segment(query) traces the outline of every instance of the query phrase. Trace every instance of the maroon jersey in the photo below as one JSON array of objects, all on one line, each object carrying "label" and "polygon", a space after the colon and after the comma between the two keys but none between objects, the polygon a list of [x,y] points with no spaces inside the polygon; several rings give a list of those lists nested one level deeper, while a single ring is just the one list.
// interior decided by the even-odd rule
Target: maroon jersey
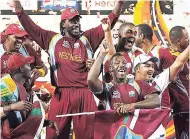
[{"label": "maroon jersey", "polygon": [[[18,13],[18,17],[22,25],[28,34],[30,35],[32,39],[38,43],[43,49],[48,50],[48,51],[50,55],[50,60],[51,68],[54,74],[54,80],[57,86],[62,87],[87,87],[87,75],[88,73],[86,69],[86,61],[88,58],[87,47],[82,40],[82,39],[69,38],[61,35],[54,32],[45,30],[36,25],[24,11],[20,11],[22,12]],[[85,31],[83,35],[83,40],[85,39],[86,43],[90,44],[90,46],[93,52],[95,52],[104,37],[104,32],[101,25],[98,26],[98,27]],[[113,12],[109,15],[109,18],[111,22],[112,28],[118,19]]]},{"label": "maroon jersey", "polygon": [[[189,67],[188,62],[186,62],[179,73],[177,78],[176,81],[172,82],[172,84],[170,84],[169,88],[172,94],[171,93],[172,97],[172,101],[176,104],[174,104],[175,110],[176,112],[189,111]],[[173,58],[174,61],[176,59],[179,54],[180,56],[180,52],[175,52],[174,50],[170,49],[170,52]]]},{"label": "maroon jersey", "polygon": [[[170,53],[166,48],[162,48],[161,46],[154,46],[150,52],[147,54],[158,58],[158,62],[156,62],[155,67],[155,71],[153,76],[155,77],[155,76],[160,74],[161,73],[166,69],[172,65],[174,61],[171,54]],[[169,103],[171,102],[170,99],[170,94],[167,88],[160,94],[160,96],[162,100],[161,99],[161,104],[162,106],[171,107]]]},{"label": "maroon jersey", "polygon": [[114,104],[117,103],[122,103],[129,104],[145,100],[147,95],[157,92],[158,92],[155,88],[151,86],[147,83],[144,81],[135,81],[131,83],[130,84],[126,83],[119,85],[114,85],[111,83],[107,83],[103,84],[104,87],[102,92],[100,93],[95,93],[96,96],[101,100],[109,100],[111,107],[111,109],[114,109]]},{"label": "maroon jersey", "polygon": [[173,64],[174,60],[173,60],[172,56],[168,50],[168,49],[160,47],[161,46],[154,46],[150,52],[149,51],[148,55],[153,56],[158,58],[158,62],[156,62],[155,69],[155,74],[153,75],[158,75],[160,73],[164,70],[166,69]]},{"label": "maroon jersey", "polygon": [[132,74],[133,73],[132,68],[133,70],[133,65],[135,57],[137,57],[139,55],[143,53],[137,49],[134,48],[134,46],[132,50],[128,52],[124,52],[123,54],[127,62],[127,74]]}]

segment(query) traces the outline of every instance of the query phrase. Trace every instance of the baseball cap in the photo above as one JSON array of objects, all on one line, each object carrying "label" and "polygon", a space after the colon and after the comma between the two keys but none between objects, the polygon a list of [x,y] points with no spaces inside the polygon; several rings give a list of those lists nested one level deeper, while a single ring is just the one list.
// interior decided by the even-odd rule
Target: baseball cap
[{"label": "baseball cap", "polygon": [[141,54],[137,56],[134,61],[133,66],[133,73],[135,68],[138,64],[142,64],[147,62],[148,61],[157,62],[158,60],[158,58],[157,57],[153,57],[146,54]]},{"label": "baseball cap", "polygon": [[12,71],[24,66],[25,64],[29,64],[33,63],[35,59],[33,59],[35,58],[30,56],[26,57],[19,53],[14,53],[16,54],[11,55],[7,61],[7,66],[10,71]]},{"label": "baseball cap", "polygon": [[6,38],[5,34],[3,32],[1,33],[0,34],[0,44],[3,44],[5,42]]},{"label": "baseball cap", "polygon": [[10,53],[5,53],[1,56],[0,61],[1,71],[0,69],[1,73],[0,71],[1,74],[8,73],[9,73],[9,71],[7,67],[7,61],[11,55]]},{"label": "baseball cap", "polygon": [[8,25],[4,33],[2,33],[6,36],[7,35],[15,35],[19,37],[22,37],[28,35],[28,34],[23,28],[23,27],[17,24],[12,24]]},{"label": "baseball cap", "polygon": [[73,18],[75,16],[79,16],[81,19],[81,17],[76,9],[70,8],[66,8],[66,9],[62,11],[61,18],[61,20],[69,20]]}]

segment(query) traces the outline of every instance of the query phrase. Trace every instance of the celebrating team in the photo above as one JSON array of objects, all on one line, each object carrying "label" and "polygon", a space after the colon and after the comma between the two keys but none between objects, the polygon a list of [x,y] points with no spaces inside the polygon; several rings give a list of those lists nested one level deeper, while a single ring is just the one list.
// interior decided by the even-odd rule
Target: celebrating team
[{"label": "celebrating team", "polygon": [[[163,48],[160,46],[155,46],[152,41],[153,33],[152,28],[146,24],[141,24],[136,26],[132,23],[124,22],[120,25],[118,32],[118,43],[114,46],[111,34],[111,30],[117,22],[123,5],[126,1],[118,0],[118,1],[113,11],[109,14],[108,18],[104,18],[101,25],[83,32],[81,30],[80,19],[81,17],[76,9],[68,8],[62,12],[60,26],[60,33],[45,30],[34,23],[26,13],[18,0],[14,0],[15,9],[19,20],[24,30],[18,24],[10,24],[3,33],[5,40],[3,43],[4,52],[1,57],[1,74],[2,79],[9,74],[17,86],[17,91],[4,97],[1,97],[1,118],[3,122],[2,127],[2,138],[20,138],[25,137],[18,131],[18,127],[23,125],[29,121],[31,117],[30,113],[34,108],[35,100],[34,102],[35,95],[32,90],[35,81],[38,77],[43,76],[47,73],[47,68],[40,59],[41,55],[32,48],[33,40],[44,50],[48,52],[49,56],[51,83],[55,87],[55,91],[51,101],[48,113],[48,119],[43,119],[43,125],[47,127],[46,138],[52,139],[55,138],[69,138],[72,119],[73,121],[74,131],[77,139],[93,139],[93,116],[88,115],[59,118],[56,118],[57,115],[97,111],[98,108],[94,99],[94,95],[100,99],[105,105],[105,109],[114,109],[119,113],[126,113],[133,109],[150,109],[160,107],[166,107],[174,109],[174,119],[177,139],[183,134],[189,135],[189,67],[188,62],[190,49],[188,32],[184,27],[178,26],[173,27],[169,33],[172,44],[169,48]],[[36,133],[24,136],[28,138],[34,138],[39,131],[33,130],[27,131]],[[96,59],[92,61],[93,55],[100,45],[100,53]],[[102,71],[103,77],[102,81],[98,78]],[[104,62],[104,73],[101,69]],[[41,109],[47,109],[45,104]],[[27,134],[24,129],[22,134]],[[32,69],[33,77],[30,73]]]}]

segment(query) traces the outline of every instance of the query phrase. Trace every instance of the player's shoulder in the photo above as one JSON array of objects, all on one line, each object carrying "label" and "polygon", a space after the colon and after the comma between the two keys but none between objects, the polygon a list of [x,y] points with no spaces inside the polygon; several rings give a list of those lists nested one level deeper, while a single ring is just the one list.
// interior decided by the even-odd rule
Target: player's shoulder
[{"label": "player's shoulder", "polygon": [[169,51],[172,56],[175,57],[179,56],[181,53],[177,51],[173,50],[175,49],[169,48]]},{"label": "player's shoulder", "polygon": [[136,84],[141,87],[146,87],[148,85],[149,86],[148,82],[147,82],[143,80],[135,80],[134,79],[133,84]]},{"label": "player's shoulder", "polygon": [[169,48],[167,48],[160,46],[156,46],[159,51],[159,53],[169,53]]}]

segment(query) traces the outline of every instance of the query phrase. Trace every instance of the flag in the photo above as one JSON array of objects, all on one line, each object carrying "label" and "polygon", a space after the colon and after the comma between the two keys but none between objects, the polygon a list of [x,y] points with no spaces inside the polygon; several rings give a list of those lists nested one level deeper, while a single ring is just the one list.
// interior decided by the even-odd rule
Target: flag
[{"label": "flag", "polygon": [[137,109],[125,115],[119,115],[114,111],[100,111],[95,113],[94,134],[94,138],[97,139],[148,139],[165,138],[166,134],[166,129],[169,117],[170,111],[169,109]]}]

